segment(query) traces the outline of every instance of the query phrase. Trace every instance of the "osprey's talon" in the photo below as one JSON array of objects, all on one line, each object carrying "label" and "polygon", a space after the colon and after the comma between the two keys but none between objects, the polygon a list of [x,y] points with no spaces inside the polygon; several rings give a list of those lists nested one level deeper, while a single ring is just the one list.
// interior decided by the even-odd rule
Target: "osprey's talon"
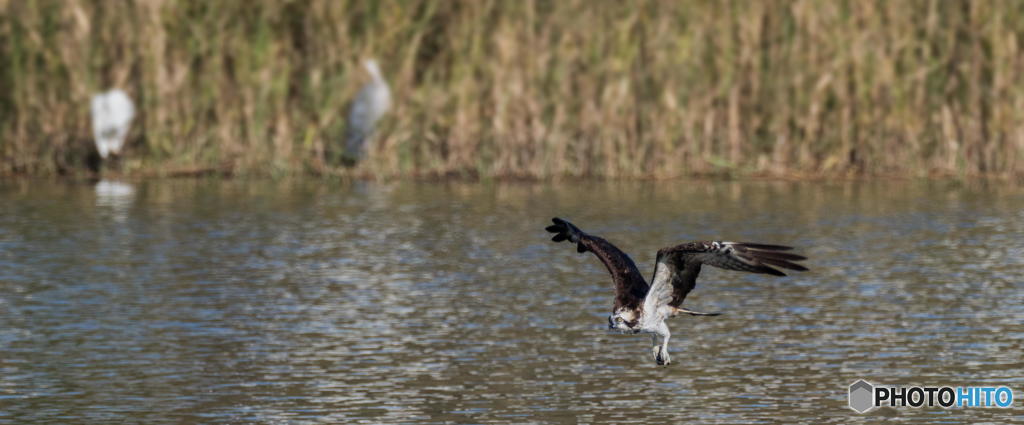
[{"label": "osprey's talon", "polygon": [[662,350],[658,346],[658,352],[655,356],[656,364],[666,366],[671,364],[671,360],[667,350]]}]

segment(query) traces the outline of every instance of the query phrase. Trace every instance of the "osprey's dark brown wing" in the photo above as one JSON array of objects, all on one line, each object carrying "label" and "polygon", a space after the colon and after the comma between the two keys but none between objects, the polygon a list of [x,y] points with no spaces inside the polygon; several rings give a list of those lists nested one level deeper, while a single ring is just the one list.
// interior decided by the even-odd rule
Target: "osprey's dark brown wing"
[{"label": "osprey's dark brown wing", "polygon": [[[698,241],[661,249],[658,254],[653,286],[657,287],[666,279],[672,286],[671,300],[667,304],[679,308],[686,296],[695,286],[702,264],[706,264],[724,269],[769,274],[777,276],[787,276],[774,267],[800,271],[807,271],[805,267],[793,261],[806,260],[806,257],[781,251],[787,251],[793,248],[785,246],[751,243],[711,241]],[[665,271],[659,271],[660,267],[667,267]]]},{"label": "osprey's dark brown wing", "polygon": [[585,233],[568,221],[558,218],[552,218],[553,224],[545,229],[550,232],[555,234],[552,240],[558,242],[567,240],[576,244],[578,253],[592,252],[601,260],[612,276],[616,291],[615,308],[624,307],[634,309],[639,307],[648,291],[648,285],[630,257],[611,243],[602,238]]}]

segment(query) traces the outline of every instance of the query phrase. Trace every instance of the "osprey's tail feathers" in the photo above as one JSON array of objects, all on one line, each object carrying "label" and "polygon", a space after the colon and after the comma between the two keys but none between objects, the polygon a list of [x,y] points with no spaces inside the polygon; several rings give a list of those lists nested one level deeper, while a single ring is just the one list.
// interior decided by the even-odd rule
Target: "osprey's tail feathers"
[{"label": "osprey's tail feathers", "polygon": [[717,316],[723,314],[719,312],[708,313],[695,311],[680,307],[670,307],[672,312],[671,317],[676,316],[680,314],[688,314],[694,316]]},{"label": "osprey's tail feathers", "polygon": [[552,220],[554,224],[546,227],[547,232],[555,233],[552,239],[555,242],[560,242],[566,240],[577,244],[577,251],[581,253],[586,251],[586,247],[580,242],[581,237],[585,234],[571,223],[563,219],[555,217]]}]

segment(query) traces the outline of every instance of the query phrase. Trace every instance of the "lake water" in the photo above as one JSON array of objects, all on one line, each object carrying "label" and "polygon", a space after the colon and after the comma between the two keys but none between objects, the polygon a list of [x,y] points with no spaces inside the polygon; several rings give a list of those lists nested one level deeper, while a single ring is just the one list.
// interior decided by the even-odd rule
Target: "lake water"
[{"label": "lake water", "polygon": [[[528,184],[407,183],[343,183],[314,180],[282,181],[171,180],[167,181],[80,183],[37,181],[0,181],[0,423],[679,423],[877,423],[882,420],[910,423],[1005,423],[1024,420],[1024,190],[999,183],[889,182],[800,183],[707,181]],[[628,251],[648,278],[658,248],[704,238],[790,244],[807,256],[811,271],[780,278],[706,268],[685,305],[697,310],[726,312],[720,317],[681,317],[670,320],[672,366],[656,366],[649,353],[649,337],[611,334],[605,329],[612,302],[610,280],[597,258],[551,242],[544,229],[552,216],[562,216]],[[1012,387],[1017,398],[1012,409],[882,408],[860,416],[847,407],[847,386],[862,378],[877,384],[936,386],[987,385]]]}]

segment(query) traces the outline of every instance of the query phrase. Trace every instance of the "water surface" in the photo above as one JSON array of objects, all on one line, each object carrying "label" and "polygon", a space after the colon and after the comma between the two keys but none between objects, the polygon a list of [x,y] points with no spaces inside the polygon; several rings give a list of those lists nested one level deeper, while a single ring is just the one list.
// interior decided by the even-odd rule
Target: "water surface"
[{"label": "water surface", "polygon": [[[897,183],[662,182],[529,184],[362,183],[174,180],[91,184],[18,181],[0,183],[0,423],[536,423],[557,422],[672,423],[690,421],[713,423],[875,423],[882,419],[911,423],[1004,423],[1024,417],[1024,190],[999,184]],[[557,214],[621,246],[649,276],[656,249],[688,240],[718,238],[787,244],[799,247],[812,271],[783,278],[706,269],[686,305],[698,310],[727,312],[721,317],[673,319],[672,366],[659,368],[650,357],[648,337],[608,334],[604,328],[611,305],[611,284],[602,266],[591,254],[579,255],[569,245],[552,243],[542,228]],[[908,385],[1008,385],[1017,392],[1015,408],[1007,410],[880,409],[861,416],[846,408],[846,386],[861,378],[877,383]]]}]

